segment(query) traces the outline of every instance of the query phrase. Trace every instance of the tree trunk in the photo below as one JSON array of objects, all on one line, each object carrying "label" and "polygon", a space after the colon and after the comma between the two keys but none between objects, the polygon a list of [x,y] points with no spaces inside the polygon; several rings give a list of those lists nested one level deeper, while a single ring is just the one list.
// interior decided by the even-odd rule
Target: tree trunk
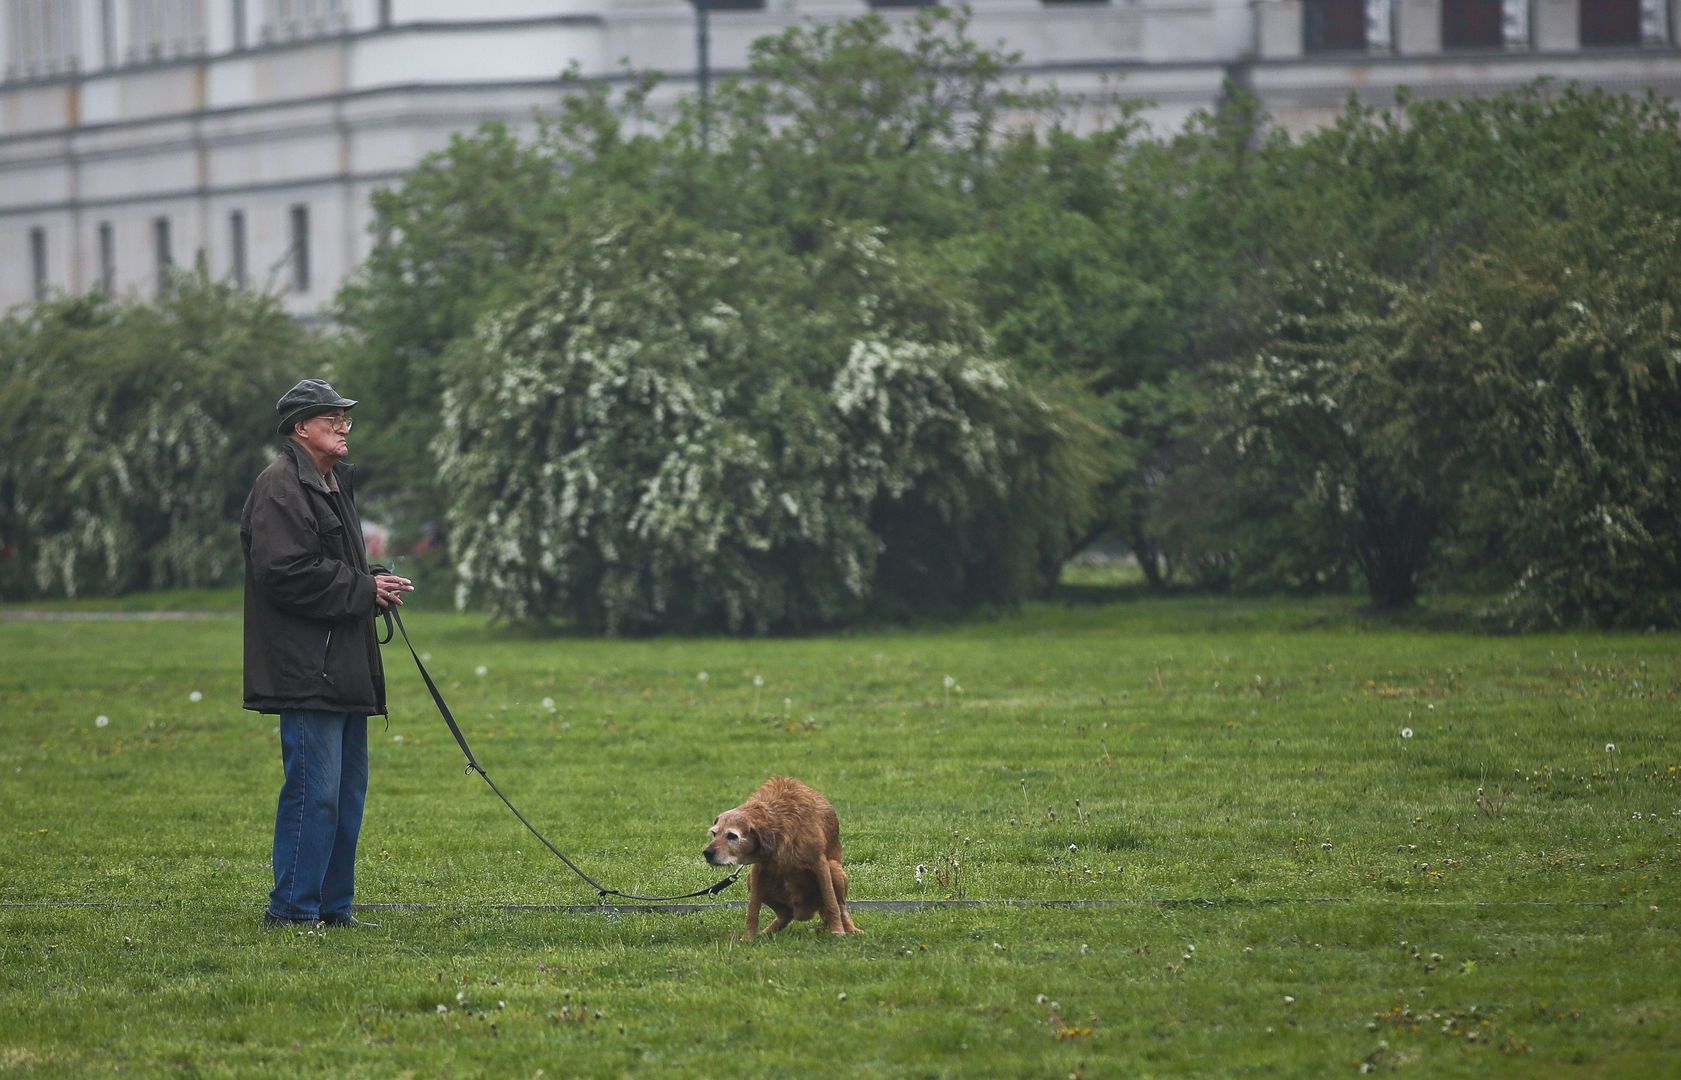
[{"label": "tree trunk", "polygon": [[1438,509],[1419,496],[1404,495],[1393,501],[1387,500],[1363,483],[1356,497],[1357,520],[1355,542],[1355,555],[1365,577],[1372,602],[1379,608],[1398,609],[1413,605],[1420,592],[1419,580],[1439,528],[1440,516]]}]

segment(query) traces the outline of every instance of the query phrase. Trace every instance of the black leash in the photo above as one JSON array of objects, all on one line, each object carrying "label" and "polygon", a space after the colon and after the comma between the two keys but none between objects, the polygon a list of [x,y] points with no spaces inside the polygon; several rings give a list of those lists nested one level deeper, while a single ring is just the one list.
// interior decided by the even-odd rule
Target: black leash
[{"label": "black leash", "polygon": [[381,612],[386,622],[386,635],[379,644],[386,644],[395,636],[392,627],[393,618],[439,711],[467,760],[467,771],[476,772],[529,831],[563,863],[593,888],[602,899],[612,896],[634,901],[661,902],[681,900],[706,895],[716,895],[734,883],[746,867],[740,866],[729,876],[706,888],[685,894],[669,896],[641,896],[605,887],[589,876],[536,829],[499,788],[476,759],[444,699],[413,646],[399,613],[394,606]]}]

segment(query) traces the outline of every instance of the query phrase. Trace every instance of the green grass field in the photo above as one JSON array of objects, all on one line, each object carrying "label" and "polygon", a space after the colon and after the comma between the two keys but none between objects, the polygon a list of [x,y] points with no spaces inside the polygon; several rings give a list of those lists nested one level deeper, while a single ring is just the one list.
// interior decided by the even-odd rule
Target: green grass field
[{"label": "green grass field", "polygon": [[[1451,630],[1451,612],[1392,624],[1363,617],[1352,600],[1067,602],[961,626],[780,641],[545,638],[411,605],[409,624],[486,768],[513,800],[591,873],[626,891],[687,891],[716,879],[699,855],[710,819],[776,771],[822,788],[839,809],[861,936],[833,939],[811,922],[744,946],[740,885],[695,915],[564,911],[595,900],[470,774],[405,654],[387,649],[394,718],[376,728],[358,894],[380,931],[281,932],[260,927],[280,756],[273,719],[241,712],[237,603],[225,595],[181,598],[212,614],[195,620],[0,620],[0,824],[0,1072],[34,1075],[133,1073],[376,1076],[758,1076],[1027,1077],[1184,1075],[1681,1076],[1681,745],[1681,636],[1578,633],[1504,638]],[[884,911],[869,900],[998,901]]]}]

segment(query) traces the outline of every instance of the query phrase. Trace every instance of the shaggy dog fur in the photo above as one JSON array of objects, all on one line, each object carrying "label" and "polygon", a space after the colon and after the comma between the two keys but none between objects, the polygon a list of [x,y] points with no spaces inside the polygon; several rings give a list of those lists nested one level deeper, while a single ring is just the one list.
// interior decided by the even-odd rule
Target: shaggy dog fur
[{"label": "shaggy dog fur", "polygon": [[771,777],[742,805],[718,815],[710,830],[711,840],[702,854],[714,866],[749,865],[749,895],[744,939],[751,941],[757,934],[761,904],[768,904],[777,917],[766,933],[781,931],[790,921],[808,919],[820,913],[828,930],[834,934],[859,933],[846,909],[847,877],[843,869],[837,814],[823,795],[799,781],[785,777]]}]

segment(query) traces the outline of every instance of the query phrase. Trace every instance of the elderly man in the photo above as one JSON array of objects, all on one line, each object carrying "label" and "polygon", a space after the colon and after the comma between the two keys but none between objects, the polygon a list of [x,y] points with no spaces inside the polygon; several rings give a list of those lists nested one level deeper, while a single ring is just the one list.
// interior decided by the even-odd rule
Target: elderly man
[{"label": "elderly man", "polygon": [[353,400],[339,396],[325,380],[304,379],[276,403],[283,452],[257,479],[240,517],[244,562],[244,708],[279,717],[284,772],[273,842],[274,887],[264,916],[266,925],[375,926],[352,915],[355,858],[368,778],[367,717],[386,714],[384,678],[374,624],[377,610],[399,605],[412,584],[405,578],[369,570],[353,493],[353,467],[346,463]]}]

